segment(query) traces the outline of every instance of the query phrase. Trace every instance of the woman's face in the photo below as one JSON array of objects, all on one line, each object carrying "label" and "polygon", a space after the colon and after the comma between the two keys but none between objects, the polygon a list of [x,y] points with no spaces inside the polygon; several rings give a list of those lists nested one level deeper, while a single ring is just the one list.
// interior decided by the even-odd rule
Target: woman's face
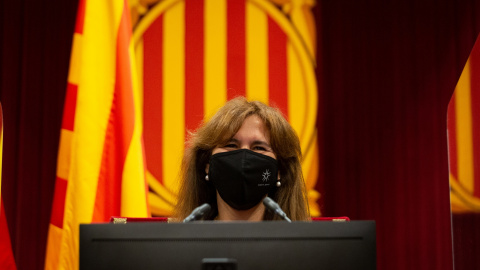
[{"label": "woman's face", "polygon": [[[219,153],[242,149],[247,149],[276,159],[276,156],[270,145],[270,135],[264,123],[258,115],[251,115],[245,119],[242,125],[236,134],[228,141],[224,145],[219,145],[212,150],[212,155]],[[217,198],[218,220],[242,220],[259,221],[263,220],[265,210],[265,206],[261,202],[250,209],[239,211],[229,206],[221,197],[217,191]],[[205,170],[208,175],[209,168],[209,164],[208,163]]]},{"label": "woman's face", "polygon": [[276,156],[272,149],[270,145],[270,135],[263,121],[259,116],[255,115],[251,115],[245,119],[242,125],[238,131],[228,142],[223,145],[219,145],[213,149],[212,154],[213,155],[218,153],[231,151],[241,149],[247,149],[276,159]]}]

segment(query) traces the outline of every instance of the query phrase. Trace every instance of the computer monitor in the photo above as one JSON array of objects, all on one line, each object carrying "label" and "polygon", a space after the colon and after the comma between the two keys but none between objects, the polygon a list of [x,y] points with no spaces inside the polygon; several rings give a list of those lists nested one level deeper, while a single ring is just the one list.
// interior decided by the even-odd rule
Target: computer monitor
[{"label": "computer monitor", "polygon": [[221,269],[347,269],[376,269],[376,238],[374,221],[326,222],[296,222],[290,223],[274,221],[266,222],[234,222],[230,223],[220,222],[164,223],[95,224],[80,225],[80,269]]}]

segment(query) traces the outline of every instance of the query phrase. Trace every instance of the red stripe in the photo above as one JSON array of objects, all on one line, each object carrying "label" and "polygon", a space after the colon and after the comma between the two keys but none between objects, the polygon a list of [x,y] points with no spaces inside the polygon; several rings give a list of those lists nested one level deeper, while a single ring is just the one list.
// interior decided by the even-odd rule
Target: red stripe
[{"label": "red stripe", "polygon": [[185,3],[185,122],[186,132],[189,130],[195,130],[203,119],[204,111],[203,101],[204,89],[204,11],[204,0],[187,0]]},{"label": "red stripe", "polygon": [[451,174],[458,180],[458,175],[457,164],[458,160],[457,156],[458,154],[457,150],[456,117],[455,108],[456,110],[455,101],[455,92],[451,98],[450,102],[448,106],[447,115],[448,144],[449,168]]},{"label": "red stripe", "polygon": [[122,175],[127,152],[132,138],[134,123],[134,111],[133,96],[129,54],[128,49],[131,36],[131,28],[129,18],[129,10],[125,1],[123,11],[118,31],[116,54],[116,69],[114,95],[106,135],[99,178],[98,182],[95,205],[92,222],[104,222],[109,220],[111,216],[120,215],[121,211],[121,195]]},{"label": "red stripe", "polygon": [[59,228],[63,228],[64,211],[67,186],[68,182],[64,179],[57,177],[56,178],[54,194],[52,210],[50,223],[55,226]]},{"label": "red stripe", "polygon": [[472,123],[473,152],[474,170],[474,186],[473,195],[478,198],[480,198],[480,119],[480,52],[480,39],[477,39],[476,44],[475,44],[470,56],[471,92]]},{"label": "red stripe", "polygon": [[231,99],[237,96],[245,96],[246,92],[245,88],[245,71],[246,67],[245,52],[246,43],[245,39],[245,6],[246,4],[244,0],[238,0],[236,1],[227,1],[227,79],[227,99]]},{"label": "red stripe", "polygon": [[4,207],[3,199],[0,199],[0,264],[3,269],[8,269],[12,270],[17,269],[16,267],[15,260],[13,255],[10,236],[6,217]]},{"label": "red stripe", "polygon": [[74,125],[76,106],[78,85],[69,83],[67,85],[67,89],[64,108],[64,112],[62,122],[62,129],[64,129],[72,131],[74,130]]},{"label": "red stripe", "polygon": [[83,34],[84,23],[85,13],[86,0],[80,0],[78,4],[77,16],[76,20],[75,33],[82,34]]},{"label": "red stripe", "polygon": [[288,93],[287,70],[287,36],[272,19],[268,16],[268,29],[269,51],[269,96],[270,104],[279,108],[288,120]]},{"label": "red stripe", "polygon": [[162,105],[163,81],[162,53],[163,49],[163,14],[153,22],[143,35],[144,55],[144,107],[144,136],[145,144],[149,146],[145,148],[145,152],[148,170],[162,183],[163,166],[162,153],[163,130],[162,125],[163,109]]}]

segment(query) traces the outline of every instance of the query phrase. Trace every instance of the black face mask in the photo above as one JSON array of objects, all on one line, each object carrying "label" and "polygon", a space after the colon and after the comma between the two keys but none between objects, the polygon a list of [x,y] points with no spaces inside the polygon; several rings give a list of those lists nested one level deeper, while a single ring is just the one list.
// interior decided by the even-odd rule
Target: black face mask
[{"label": "black face mask", "polygon": [[268,156],[245,149],[231,151],[211,155],[208,175],[210,179],[221,197],[226,203],[235,209],[240,210],[246,210],[251,208],[258,204],[269,191],[275,188],[275,184],[278,173],[278,165],[277,160]]}]

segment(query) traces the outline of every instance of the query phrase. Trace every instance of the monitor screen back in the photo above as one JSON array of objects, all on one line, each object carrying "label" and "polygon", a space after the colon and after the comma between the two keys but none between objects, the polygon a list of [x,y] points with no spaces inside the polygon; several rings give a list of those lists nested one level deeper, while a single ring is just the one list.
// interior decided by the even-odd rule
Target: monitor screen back
[{"label": "monitor screen back", "polygon": [[371,221],[353,221],[349,222],[270,222],[248,223],[197,222],[185,224],[147,223],[113,224],[100,224],[80,225],[80,269],[260,269],[376,269],[376,260],[375,223]]}]

